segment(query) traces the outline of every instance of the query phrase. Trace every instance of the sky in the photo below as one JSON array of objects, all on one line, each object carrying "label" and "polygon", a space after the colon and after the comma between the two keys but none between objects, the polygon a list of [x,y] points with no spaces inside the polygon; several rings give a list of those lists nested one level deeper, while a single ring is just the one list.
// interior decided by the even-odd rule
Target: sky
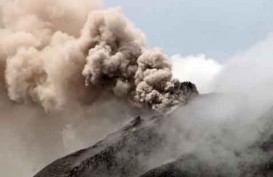
[{"label": "sky", "polygon": [[[253,66],[247,68],[250,69],[261,67],[255,71],[263,73],[264,69],[268,63],[273,66],[269,61],[273,59],[273,19],[273,0],[144,0],[103,0],[104,7],[120,7],[125,15],[139,28],[146,34],[147,43],[148,47],[160,47],[169,55],[173,66],[173,75],[183,81],[193,81],[202,93],[215,91],[214,82],[215,78],[228,70],[230,73],[229,66],[235,61],[239,63],[238,66],[242,67],[242,61],[249,60],[255,61]],[[233,74],[236,76],[228,79],[231,84],[236,79],[238,74]],[[0,0],[0,4],[5,1],[7,0]],[[253,79],[254,77],[243,77]]]},{"label": "sky", "polygon": [[266,38],[273,30],[273,0],[182,0],[104,0],[104,6],[111,7],[120,6],[127,17],[139,28],[145,33],[149,47],[153,47],[158,46],[164,49],[170,56],[178,54],[182,56],[205,54],[208,57],[213,58],[220,62],[226,61],[230,57],[247,49],[257,42]]}]

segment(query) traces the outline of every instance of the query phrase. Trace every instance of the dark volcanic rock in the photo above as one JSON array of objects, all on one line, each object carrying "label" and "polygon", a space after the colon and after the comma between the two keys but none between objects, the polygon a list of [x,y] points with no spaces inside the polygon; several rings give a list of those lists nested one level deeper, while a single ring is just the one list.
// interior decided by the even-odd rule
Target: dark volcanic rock
[{"label": "dark volcanic rock", "polygon": [[227,172],[224,171],[222,167],[211,166],[206,163],[203,162],[198,160],[197,157],[196,157],[192,155],[188,155],[190,156],[185,156],[175,161],[161,166],[156,168],[149,171],[143,175],[139,176],[142,177],[228,177],[233,176]]},{"label": "dark volcanic rock", "polygon": [[[207,119],[201,120],[202,115],[219,118],[219,114],[215,110],[224,97],[215,93],[214,95],[206,95],[197,97],[194,101],[181,107],[178,106],[176,110],[171,112],[153,116],[146,118],[137,117],[128,125],[123,128],[119,131],[110,135],[102,141],[89,148],[84,149],[57,160],[43,169],[33,177],[139,177],[273,177],[273,155],[272,143],[273,141],[273,111],[269,111],[261,118],[267,126],[260,133],[258,138],[254,141],[252,141],[244,147],[230,150],[230,145],[241,140],[233,130],[234,126],[239,126],[236,130],[245,129],[240,125],[232,124],[221,129],[222,124],[228,124],[224,122],[217,123],[214,125]],[[182,143],[182,147],[188,147],[182,142],[197,138],[191,134],[196,134],[202,138],[196,142],[197,150],[186,154],[176,147]],[[225,100],[225,106],[233,111],[243,104],[237,100],[243,100],[236,97],[235,103]],[[171,136],[165,135],[172,131],[176,132],[174,125],[182,126],[182,131]],[[203,152],[202,156],[198,155],[198,147],[212,148]],[[211,152],[215,159],[213,160],[201,157]],[[190,119],[190,124],[182,121],[182,125],[177,124],[184,118]],[[225,156],[218,156],[218,148],[222,151],[228,154]],[[231,116],[241,116],[241,114],[228,114],[228,112],[224,115]],[[224,159],[232,156],[231,164],[228,163],[229,159]],[[190,108],[198,108],[197,112]],[[193,132],[189,132],[187,128],[193,130]],[[179,136],[183,133],[183,139]],[[194,130],[195,127],[199,127],[199,129]],[[230,98],[230,94],[226,97]],[[206,110],[206,114],[202,113]],[[225,145],[227,141],[229,144]]]},{"label": "dark volcanic rock", "polygon": [[254,161],[250,163],[246,162],[242,162],[243,165],[241,173],[241,177],[273,177],[273,107],[267,111],[259,120],[260,120],[260,124],[265,125],[258,139],[246,152],[246,154],[258,153],[258,156],[255,161]]},{"label": "dark volcanic rock", "polygon": [[54,162],[34,176],[37,177],[83,177],[98,176],[103,177],[109,176],[126,177],[138,175],[144,172],[148,169],[139,162],[145,161],[149,156],[154,148],[162,145],[163,141],[155,129],[158,123],[163,117],[154,117],[143,122],[139,116],[131,122],[132,123],[121,130],[109,136],[104,140],[89,148],[82,150],[60,159]]},{"label": "dark volcanic rock", "polygon": [[[149,160],[154,153],[157,153],[157,149],[164,146],[164,138],[157,130],[161,125],[164,118],[168,114],[163,114],[156,116],[151,116],[144,120],[139,117],[135,118],[130,124],[119,131],[107,137],[107,138],[91,147],[79,151],[65,157],[57,160],[39,172],[35,177],[83,177],[96,176],[127,177],[140,175],[151,168],[146,166],[148,165],[140,162]],[[180,99],[182,103],[186,103],[191,98],[198,94],[196,87],[192,82],[181,82],[177,81],[173,93]]]}]

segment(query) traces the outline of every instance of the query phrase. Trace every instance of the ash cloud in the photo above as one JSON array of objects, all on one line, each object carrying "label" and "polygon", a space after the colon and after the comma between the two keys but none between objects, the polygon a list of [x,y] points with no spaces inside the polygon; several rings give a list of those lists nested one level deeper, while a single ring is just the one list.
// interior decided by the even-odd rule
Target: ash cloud
[{"label": "ash cloud", "polygon": [[2,81],[5,85],[10,99],[17,102],[35,102],[40,104],[47,110],[65,106],[69,103],[91,103],[106,96],[113,95],[130,101],[136,104],[156,109],[176,104],[175,97],[170,93],[174,86],[172,79],[171,65],[161,49],[146,49],[145,44],[145,38],[143,33],[138,29],[117,9],[102,9],[98,1],[84,1],[80,3],[73,1],[40,1],[36,5],[28,0],[21,1],[8,1],[2,9],[3,13],[3,27],[0,32],[1,38],[1,63]]},{"label": "ash cloud", "polygon": [[0,170],[0,176],[30,176],[47,164],[57,158],[71,152],[90,145],[122,126],[127,119],[138,114],[144,114],[149,110],[165,108],[184,101],[174,91],[176,82],[172,78],[171,64],[168,60],[168,56],[159,48],[149,49],[145,47],[145,35],[131,23],[122,13],[120,9],[104,9],[100,0],[41,0],[37,1],[29,0],[0,0],[0,17],[0,124],[1,134],[0,138],[3,143],[0,148],[1,154],[0,165],[8,167]]}]

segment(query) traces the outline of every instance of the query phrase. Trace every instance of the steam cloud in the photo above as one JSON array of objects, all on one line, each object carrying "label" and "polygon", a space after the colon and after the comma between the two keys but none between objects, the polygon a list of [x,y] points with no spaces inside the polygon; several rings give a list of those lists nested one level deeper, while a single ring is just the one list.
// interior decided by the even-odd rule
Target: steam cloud
[{"label": "steam cloud", "polygon": [[[258,141],[263,136],[262,132],[268,131],[267,123],[273,120],[264,120],[264,115],[273,107],[272,82],[273,73],[272,70],[272,56],[273,38],[271,33],[265,39],[258,42],[248,49],[229,58],[226,63],[219,64],[216,60],[209,59],[202,55],[194,56],[182,57],[178,55],[171,57],[177,68],[184,68],[184,76],[194,78],[197,86],[201,92],[206,92],[207,88],[211,92],[221,94],[211,94],[207,97],[201,98],[174,113],[171,125],[167,125],[163,132],[168,136],[169,145],[163,158],[175,156],[176,157],[184,153],[192,153],[205,162],[209,164],[220,164],[230,172],[234,174],[230,176],[238,176],[238,162],[243,161],[254,164],[258,161],[265,161],[272,157],[262,154],[258,150],[247,153],[247,149]],[[201,69],[191,70],[190,74],[185,72],[191,68],[199,68],[206,65],[206,69]],[[174,75],[179,76],[182,72],[174,68]],[[245,156],[238,156],[236,152],[241,152],[246,153]],[[254,173],[250,168],[248,173]],[[210,70],[205,73],[204,70]]]}]

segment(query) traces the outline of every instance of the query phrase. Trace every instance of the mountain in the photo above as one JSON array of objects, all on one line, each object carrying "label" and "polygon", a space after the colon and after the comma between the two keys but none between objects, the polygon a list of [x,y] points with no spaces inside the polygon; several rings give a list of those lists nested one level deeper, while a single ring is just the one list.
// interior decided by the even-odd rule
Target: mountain
[{"label": "mountain", "polygon": [[[155,113],[146,117],[137,116],[127,125],[118,131],[108,136],[103,140],[88,148],[80,150],[65,157],[61,158],[50,164],[35,175],[34,177],[133,177],[244,177],[268,177],[273,176],[273,109],[269,110],[259,117],[250,121],[244,121],[243,117],[253,115],[245,103],[245,98],[237,95],[213,94],[197,96],[186,104],[181,104],[170,110],[163,113]],[[225,109],[221,110],[222,106],[223,101]]]}]

